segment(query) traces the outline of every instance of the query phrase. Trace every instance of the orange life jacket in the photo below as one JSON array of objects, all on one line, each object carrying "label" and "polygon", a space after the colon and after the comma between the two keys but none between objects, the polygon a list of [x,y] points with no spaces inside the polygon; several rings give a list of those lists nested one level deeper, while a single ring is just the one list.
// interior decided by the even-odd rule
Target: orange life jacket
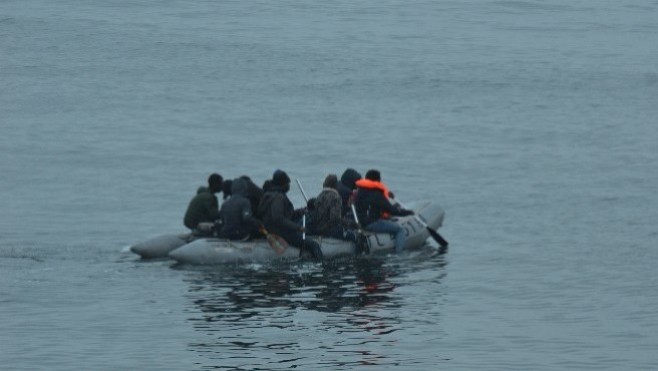
[{"label": "orange life jacket", "polygon": [[[390,200],[389,194],[390,192],[387,187],[383,183],[364,178],[356,181],[355,183],[357,187],[361,188],[372,189],[377,189],[382,191],[386,199]],[[391,215],[386,212],[382,212],[381,218],[388,219]]]}]

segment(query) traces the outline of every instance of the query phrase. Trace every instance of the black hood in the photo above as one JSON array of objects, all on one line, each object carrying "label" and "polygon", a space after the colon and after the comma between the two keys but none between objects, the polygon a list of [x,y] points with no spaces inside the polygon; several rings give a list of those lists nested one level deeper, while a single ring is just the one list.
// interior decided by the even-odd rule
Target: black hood
[{"label": "black hood", "polygon": [[246,180],[242,178],[237,178],[232,181],[231,190],[232,195],[237,195],[247,197],[248,195],[248,185]]},{"label": "black hood", "polygon": [[362,178],[361,174],[354,169],[350,168],[347,168],[341,177],[341,183],[342,183],[346,186],[351,189],[355,189],[356,187],[356,181]]}]

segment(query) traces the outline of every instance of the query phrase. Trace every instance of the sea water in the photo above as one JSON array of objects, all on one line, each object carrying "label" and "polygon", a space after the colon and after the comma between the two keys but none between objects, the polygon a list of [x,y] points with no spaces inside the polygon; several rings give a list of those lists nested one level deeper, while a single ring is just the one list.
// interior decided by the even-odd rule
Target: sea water
[{"label": "sea water", "polygon": [[[130,369],[151,370],[254,369],[349,370],[354,369],[463,370],[658,369],[658,276],[655,265],[658,260],[658,145],[658,2],[622,0],[430,1],[88,1],[2,0],[0,8],[0,370]],[[439,254],[431,240],[422,250],[406,254],[315,263],[303,262],[207,267],[179,266],[169,260],[141,261],[125,247],[160,234],[185,232],[181,218],[191,197],[213,171],[228,179],[246,174],[260,184],[279,168],[301,181],[309,195],[318,193],[326,173],[341,174],[348,166],[364,172],[375,167],[400,201],[433,200],[447,211],[441,234],[451,243],[447,254]],[[289,193],[297,208],[304,204],[295,186]]]}]

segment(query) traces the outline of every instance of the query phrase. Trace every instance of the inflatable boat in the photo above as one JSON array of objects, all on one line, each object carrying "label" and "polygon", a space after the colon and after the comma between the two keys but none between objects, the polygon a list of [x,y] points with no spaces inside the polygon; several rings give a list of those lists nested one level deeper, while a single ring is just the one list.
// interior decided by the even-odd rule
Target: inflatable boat
[{"label": "inflatable boat", "polygon": [[[300,257],[300,250],[290,246],[279,255],[264,239],[245,242],[238,242],[215,238],[200,238],[171,250],[168,255],[179,263],[207,265],[230,263],[267,262],[279,259],[295,259]],[[404,228],[407,236],[405,246],[407,250],[420,248],[431,235],[428,229],[437,230],[442,224],[445,212],[437,205],[430,202],[423,202],[414,204],[415,215],[391,219]],[[349,241],[313,236],[306,236],[312,238],[320,244],[324,257],[329,258],[341,255],[354,255],[356,251],[356,245]],[[369,253],[375,253],[383,251],[392,251],[394,246],[394,240],[391,235],[365,232]]]},{"label": "inflatable boat", "polygon": [[130,246],[129,250],[144,259],[148,259],[167,258],[170,252],[180,247],[193,241],[197,238],[190,233],[186,234],[168,234],[157,236],[142,242]]}]

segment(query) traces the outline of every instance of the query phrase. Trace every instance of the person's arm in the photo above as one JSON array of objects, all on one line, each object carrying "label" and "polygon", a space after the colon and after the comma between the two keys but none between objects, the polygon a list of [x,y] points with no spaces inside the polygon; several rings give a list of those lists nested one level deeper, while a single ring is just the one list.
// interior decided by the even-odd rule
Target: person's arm
[{"label": "person's arm", "polygon": [[413,211],[400,208],[390,203],[388,199],[382,193],[378,193],[376,200],[377,204],[381,209],[383,211],[396,216],[404,216],[413,214]]},{"label": "person's arm", "polygon": [[206,212],[210,217],[212,221],[219,219],[220,215],[219,214],[218,203],[217,199],[214,195],[210,195],[206,203],[205,201],[205,206]]},{"label": "person's arm", "polygon": [[259,229],[264,225],[261,221],[255,217],[253,215],[251,208],[251,204],[248,200],[244,200],[246,201],[241,205],[241,221],[246,224],[253,226],[255,229]]},{"label": "person's arm", "polygon": [[296,220],[300,219],[307,211],[307,208],[305,207],[297,209],[296,208],[293,212],[292,218]]},{"label": "person's arm", "polygon": [[277,199],[273,201],[271,208],[272,223],[277,227],[284,229],[292,230],[297,231],[301,231],[301,227],[292,221],[285,217],[285,213],[284,211],[285,207],[283,199]]}]

